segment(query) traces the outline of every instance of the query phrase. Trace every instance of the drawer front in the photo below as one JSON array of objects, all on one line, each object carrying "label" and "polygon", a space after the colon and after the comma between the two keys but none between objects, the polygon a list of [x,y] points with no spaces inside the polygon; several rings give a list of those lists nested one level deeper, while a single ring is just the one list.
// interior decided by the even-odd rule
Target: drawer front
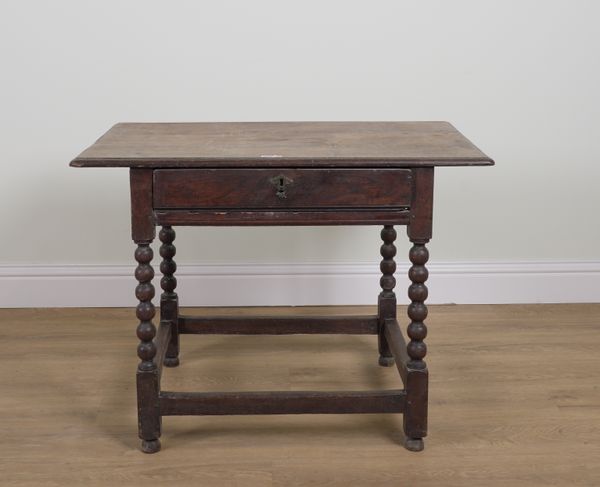
[{"label": "drawer front", "polygon": [[225,209],[238,208],[242,209],[277,208],[295,209],[310,208],[344,208],[409,207],[412,189],[411,169],[269,169],[159,169],[154,171],[154,208],[208,208]]}]

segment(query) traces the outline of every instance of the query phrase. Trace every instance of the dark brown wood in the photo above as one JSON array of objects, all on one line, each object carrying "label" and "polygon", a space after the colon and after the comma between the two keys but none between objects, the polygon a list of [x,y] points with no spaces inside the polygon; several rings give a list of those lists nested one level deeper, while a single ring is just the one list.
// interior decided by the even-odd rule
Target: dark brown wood
[{"label": "dark brown wood", "polygon": [[159,238],[162,243],[160,250],[160,254],[163,259],[160,265],[160,269],[163,276],[160,281],[162,290],[160,307],[161,317],[161,323],[166,322],[170,328],[170,340],[164,361],[164,365],[168,367],[174,367],[179,365],[179,344],[178,321],[179,310],[178,307],[178,297],[175,291],[177,285],[177,281],[174,275],[177,268],[174,258],[176,249],[173,243],[176,235],[174,230],[169,226],[164,226],[159,233]]},{"label": "dark brown wood", "polygon": [[149,244],[144,243],[137,246],[135,253],[135,258],[138,263],[135,273],[136,279],[139,283],[136,288],[135,293],[139,303],[136,309],[136,316],[139,321],[136,332],[137,336],[140,340],[137,351],[140,360],[137,370],[138,422],[139,436],[142,441],[142,451],[149,453],[160,451],[161,419],[159,409],[158,396],[160,387],[159,378],[159,370],[155,361],[157,349],[154,339],[156,334],[156,329],[152,321],[155,314],[155,309],[152,302],[155,292],[152,283],[154,273],[151,263],[153,252]]},{"label": "dark brown wood", "polygon": [[349,225],[360,225],[407,224],[410,216],[410,210],[340,210],[333,211],[329,210],[317,211],[291,211],[278,210],[274,211],[214,210],[155,210],[155,218],[158,225],[215,226],[282,226]]},{"label": "dark brown wood", "polygon": [[411,302],[408,307],[408,315],[411,321],[407,329],[408,335],[411,339],[407,349],[409,355],[411,359],[409,363],[410,367],[416,369],[422,369],[426,367],[425,363],[423,360],[426,354],[426,347],[423,341],[427,334],[427,329],[424,322],[428,312],[427,307],[424,302],[428,295],[428,290],[425,282],[428,277],[428,271],[425,265],[429,257],[428,251],[424,243],[415,243],[408,254],[412,265],[407,273],[412,283],[409,287],[408,291],[408,295]]},{"label": "dark brown wood", "polygon": [[407,393],[406,409],[404,413],[403,424],[406,440],[405,447],[412,451],[421,451],[424,447],[423,439],[427,434],[428,396],[428,369],[415,370],[408,367],[406,381],[405,385]]},{"label": "dark brown wood", "polygon": [[408,294],[411,301],[408,307],[408,314],[410,321],[407,330],[410,341],[407,346],[407,352],[410,359],[407,364],[407,374],[405,385],[407,392],[407,407],[404,417],[404,429],[407,439],[407,448],[418,451],[423,448],[422,438],[427,435],[427,413],[428,373],[426,364],[424,360],[427,350],[424,340],[427,335],[427,328],[424,322],[428,313],[427,307],[424,303],[428,295],[428,290],[425,282],[428,277],[428,271],[425,265],[429,258],[429,253],[424,243],[415,243],[408,254],[412,265],[409,270],[408,275],[412,283],[409,287]]},{"label": "dark brown wood", "polygon": [[179,316],[179,331],[183,334],[230,334],[243,335],[266,334],[276,335],[297,334],[378,334],[378,321],[376,316],[290,316],[286,317],[258,316],[240,318],[236,316],[209,316],[203,317]]},{"label": "dark brown wood", "polygon": [[383,258],[380,264],[380,270],[382,273],[380,280],[380,285],[382,290],[378,297],[378,335],[379,365],[384,366],[390,366],[394,364],[394,359],[385,335],[384,324],[387,319],[396,318],[396,297],[393,290],[396,283],[394,276],[396,265],[394,258],[396,254],[396,248],[394,244],[397,235],[393,225],[385,225],[381,232],[381,236],[383,243],[380,249],[380,253]]},{"label": "dark brown wood", "polygon": [[478,149],[448,122],[277,122],[263,123],[252,122],[248,123],[125,123],[117,124],[70,163],[77,167],[251,167],[400,167],[476,165],[490,165],[494,162]]},{"label": "dark brown wood", "polygon": [[152,202],[153,184],[153,171],[148,169],[130,169],[130,176],[131,208],[132,230],[132,237],[135,243],[151,243],[155,237],[155,226]]},{"label": "dark brown wood", "polygon": [[162,374],[162,366],[165,365],[166,355],[168,350],[168,346],[171,338],[171,322],[161,321],[158,327],[154,341],[156,348],[156,354],[153,360],[158,371],[159,381]]},{"label": "dark brown wood", "polygon": [[215,209],[254,209],[351,208],[407,208],[411,202],[412,190],[411,171],[407,169],[274,169],[161,169],[154,171],[154,207],[160,209],[210,208]]},{"label": "dark brown wood", "polygon": [[[159,451],[162,415],[204,414],[402,413],[407,450],[423,450],[423,438],[427,433],[428,370],[425,361],[427,270],[428,251],[425,246],[432,236],[434,166],[489,165],[494,163],[447,122],[275,122],[263,123],[118,124],[70,163],[77,167],[130,167],[132,235],[137,245],[136,260],[138,336],[139,340],[137,382],[139,430],[143,451],[151,453]],[[252,225],[382,225],[381,274],[377,316],[300,316],[290,317],[180,316],[178,305],[173,225],[241,226]],[[179,334],[304,334],[333,333],[378,334],[379,364],[389,366],[395,362],[406,389],[395,391],[355,392],[216,392],[210,393],[160,392],[162,366],[179,365]],[[413,246],[409,253],[410,267],[408,344],[404,339],[396,318],[394,225],[405,225]],[[153,324],[152,248],[156,225],[160,225],[162,287],[159,332]]]},{"label": "dark brown wood", "polygon": [[395,318],[389,318],[384,321],[384,332],[386,340],[388,344],[403,383],[406,383],[407,377],[407,364],[409,360],[406,343],[401,331],[399,324]]},{"label": "dark brown wood", "polygon": [[413,168],[413,197],[410,220],[407,230],[409,238],[414,245],[408,254],[412,265],[409,271],[409,277],[412,283],[408,292],[411,303],[408,308],[409,323],[407,331],[410,341],[407,346],[407,352],[410,358],[407,364],[405,385],[407,393],[407,408],[403,418],[404,429],[406,437],[406,448],[413,451],[420,451],[424,448],[423,439],[427,433],[428,385],[428,369],[423,359],[427,350],[424,341],[427,334],[427,328],[424,322],[427,315],[427,308],[424,302],[427,298],[428,292],[425,282],[429,274],[425,265],[430,255],[425,245],[431,239],[432,231],[434,168]]},{"label": "dark brown wood", "polygon": [[432,233],[433,202],[434,168],[415,168],[413,171],[413,196],[411,204],[411,209],[410,220],[407,229],[407,234],[412,242],[419,242],[426,243],[431,239]]},{"label": "dark brown wood", "polygon": [[403,390],[391,391],[341,391],[331,392],[309,391],[261,392],[216,392],[208,393],[186,392],[170,392],[164,391],[160,393],[160,409],[162,415],[240,415],[275,414],[326,414],[403,413],[405,406],[405,394]]}]

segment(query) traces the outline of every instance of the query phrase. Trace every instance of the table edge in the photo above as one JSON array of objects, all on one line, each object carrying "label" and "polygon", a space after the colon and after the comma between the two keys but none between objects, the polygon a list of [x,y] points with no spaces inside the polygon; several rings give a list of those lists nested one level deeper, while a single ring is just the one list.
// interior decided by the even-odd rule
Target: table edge
[{"label": "table edge", "polygon": [[495,165],[495,161],[488,157],[466,158],[445,158],[441,159],[427,158],[358,158],[354,159],[342,158],[275,158],[271,159],[261,158],[171,158],[81,158],[74,158],[68,165],[72,167],[122,167],[155,169],[160,168],[258,168],[272,168],[276,167],[287,168],[295,167],[316,168],[324,167],[333,168],[353,167],[366,169],[380,167],[432,167],[491,166]]}]

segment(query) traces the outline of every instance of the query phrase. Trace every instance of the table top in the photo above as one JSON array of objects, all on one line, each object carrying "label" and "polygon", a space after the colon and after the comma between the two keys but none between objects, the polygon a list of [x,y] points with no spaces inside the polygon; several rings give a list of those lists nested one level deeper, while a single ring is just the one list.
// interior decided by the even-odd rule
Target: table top
[{"label": "table top", "polygon": [[494,165],[493,160],[484,154],[448,122],[222,122],[212,123],[118,123],[70,163],[73,167],[141,167],[145,168],[170,167],[389,167]]}]

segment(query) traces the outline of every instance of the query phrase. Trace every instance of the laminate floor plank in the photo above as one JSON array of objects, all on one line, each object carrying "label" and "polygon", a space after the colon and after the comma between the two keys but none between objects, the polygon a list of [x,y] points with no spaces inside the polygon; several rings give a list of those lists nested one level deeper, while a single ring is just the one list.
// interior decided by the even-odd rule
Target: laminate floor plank
[{"label": "laminate floor plank", "polygon": [[[181,486],[402,486],[600,486],[600,304],[430,306],[427,362],[430,369],[430,433],[423,453],[411,453],[402,448],[402,415],[329,415],[164,417],[161,453],[146,456],[138,451],[135,392],[136,345],[134,310],[126,309],[0,309],[0,486],[142,486],[171,484]],[[243,336],[182,335],[181,366],[163,371],[163,388],[170,390],[205,391],[387,389],[402,388],[396,368],[378,367],[376,337],[341,335]],[[375,307],[184,309],[185,314],[373,314]]]}]

